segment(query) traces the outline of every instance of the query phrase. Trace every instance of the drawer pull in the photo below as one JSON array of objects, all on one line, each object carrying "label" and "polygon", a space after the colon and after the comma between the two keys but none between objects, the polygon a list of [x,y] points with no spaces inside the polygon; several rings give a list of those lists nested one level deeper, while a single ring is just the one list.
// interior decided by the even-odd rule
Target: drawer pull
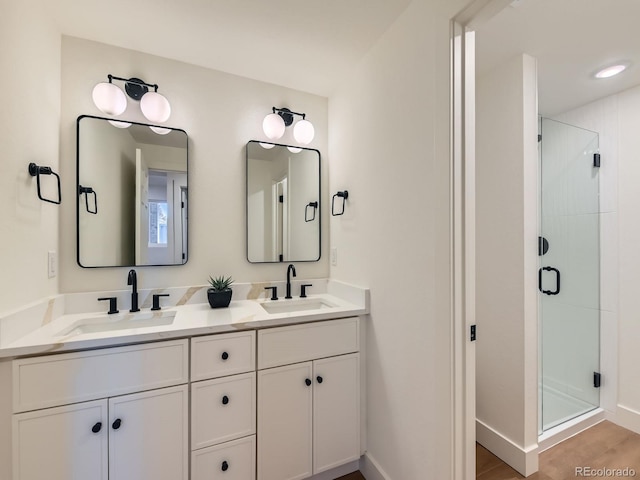
[{"label": "drawer pull", "polygon": [[223,352],[221,356],[222,360],[227,360],[229,358],[229,354],[225,351],[226,352]]},{"label": "drawer pull", "polygon": [[113,422],[112,427],[114,430],[118,430],[121,426],[122,421],[120,420],[122,419],[117,419]]},{"label": "drawer pull", "polygon": [[323,378],[321,376],[317,376],[317,381],[319,384],[323,383]]},{"label": "drawer pull", "polygon": [[101,422],[97,422],[92,428],[92,432],[95,433],[96,433],[100,432],[102,427],[102,423]]},{"label": "drawer pull", "polygon": [[229,465],[227,461],[223,461],[221,467],[221,469],[224,473],[225,472],[229,469]]},{"label": "drawer pull", "polygon": [[305,378],[305,383],[307,386],[311,386],[312,382],[311,380],[307,378],[306,380]]},{"label": "drawer pull", "polygon": [[227,405],[229,402],[229,397],[226,395],[222,397],[222,403],[223,405]]}]

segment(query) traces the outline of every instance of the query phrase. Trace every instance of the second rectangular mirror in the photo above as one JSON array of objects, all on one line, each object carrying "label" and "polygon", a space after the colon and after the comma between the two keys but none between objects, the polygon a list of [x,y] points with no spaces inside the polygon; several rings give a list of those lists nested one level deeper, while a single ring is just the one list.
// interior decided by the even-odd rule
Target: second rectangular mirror
[{"label": "second rectangular mirror", "polygon": [[249,141],[246,148],[247,194],[247,260],[253,263],[307,261],[316,261],[320,259],[321,218],[320,213],[320,154],[318,150],[254,141]]}]

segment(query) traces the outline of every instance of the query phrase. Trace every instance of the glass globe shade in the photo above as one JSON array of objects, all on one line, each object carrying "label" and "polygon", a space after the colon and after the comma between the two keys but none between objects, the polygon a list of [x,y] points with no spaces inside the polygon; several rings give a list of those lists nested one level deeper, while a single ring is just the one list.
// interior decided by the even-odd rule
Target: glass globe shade
[{"label": "glass globe shade", "polygon": [[302,148],[288,146],[287,148],[290,152],[294,153],[298,153],[302,151]]},{"label": "glass globe shade", "polygon": [[111,115],[119,115],[123,113],[127,106],[127,101],[124,92],[117,86],[111,83],[105,82],[101,82],[95,86],[92,92],[92,96],[94,103],[98,109],[104,113]]},{"label": "glass globe shade", "polygon": [[112,120],[107,121],[112,125],[117,128],[121,128],[122,129],[130,127],[132,124],[128,122]]},{"label": "glass globe shade", "polygon": [[150,129],[157,134],[161,135],[165,135],[171,132],[171,129],[167,128],[160,127],[154,126],[149,126]]},{"label": "glass globe shade", "polygon": [[285,129],[285,124],[283,119],[277,114],[273,113],[266,116],[263,121],[263,130],[265,134],[268,138],[272,140],[276,140],[280,138],[284,135]]},{"label": "glass globe shade", "polygon": [[305,145],[309,144],[313,140],[315,132],[314,128],[311,122],[303,119],[299,121],[295,124],[293,133],[294,137],[298,143]]},{"label": "glass globe shade", "polygon": [[271,149],[276,146],[275,145],[275,144],[259,142],[259,145],[265,149]]},{"label": "glass globe shade", "polygon": [[164,96],[155,92],[147,92],[142,97],[140,101],[140,107],[143,114],[149,121],[160,123],[165,122],[170,117],[171,109],[169,102]]}]

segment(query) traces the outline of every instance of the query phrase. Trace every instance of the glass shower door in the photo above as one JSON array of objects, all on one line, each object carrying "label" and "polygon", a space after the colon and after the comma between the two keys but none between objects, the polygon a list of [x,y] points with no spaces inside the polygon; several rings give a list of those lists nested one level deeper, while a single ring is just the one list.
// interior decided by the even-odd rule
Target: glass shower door
[{"label": "glass shower door", "polygon": [[541,432],[596,408],[599,404],[599,391],[596,385],[600,351],[600,285],[599,168],[594,166],[594,154],[598,152],[598,134],[573,126],[542,118],[540,151],[541,161],[541,230],[539,242],[540,351],[541,361],[540,390],[541,411],[540,428]]}]

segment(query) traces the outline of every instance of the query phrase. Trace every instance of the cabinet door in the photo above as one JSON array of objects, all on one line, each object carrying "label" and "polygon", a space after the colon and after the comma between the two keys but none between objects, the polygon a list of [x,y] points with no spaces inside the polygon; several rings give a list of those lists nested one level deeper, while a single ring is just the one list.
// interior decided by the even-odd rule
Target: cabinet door
[{"label": "cabinet door", "polygon": [[188,480],[188,387],[184,385],[113,398],[109,399],[109,480]]},{"label": "cabinet door", "polygon": [[108,446],[107,409],[107,400],[101,400],[54,408],[13,415],[13,480],[107,480],[108,470],[107,450]]},{"label": "cabinet door", "polygon": [[258,372],[258,407],[257,446],[258,480],[293,480],[306,478],[312,476],[312,362],[298,364],[265,370]]},{"label": "cabinet door", "polygon": [[358,459],[360,455],[360,407],[359,354],[353,354],[313,361],[313,379],[314,383],[313,394],[314,413],[313,418],[313,473],[316,474]]}]

